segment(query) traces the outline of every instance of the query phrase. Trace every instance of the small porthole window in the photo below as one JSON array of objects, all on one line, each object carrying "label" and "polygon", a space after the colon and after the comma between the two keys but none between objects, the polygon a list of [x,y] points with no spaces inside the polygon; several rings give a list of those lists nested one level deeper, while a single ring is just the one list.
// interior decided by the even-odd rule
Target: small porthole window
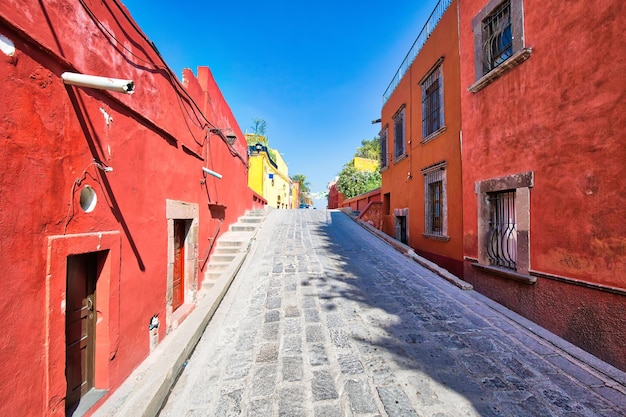
[{"label": "small porthole window", "polygon": [[81,207],[85,212],[89,213],[94,210],[97,203],[97,196],[95,190],[91,186],[87,185],[81,190],[80,197],[80,203]]}]

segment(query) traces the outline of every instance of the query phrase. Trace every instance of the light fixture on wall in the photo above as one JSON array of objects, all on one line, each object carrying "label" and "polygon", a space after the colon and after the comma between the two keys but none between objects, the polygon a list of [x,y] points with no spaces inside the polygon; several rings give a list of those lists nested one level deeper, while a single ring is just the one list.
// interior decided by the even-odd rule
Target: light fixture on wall
[{"label": "light fixture on wall", "polygon": [[132,94],[135,88],[133,80],[125,80],[113,78],[82,74],[69,72],[64,72],[61,77],[65,85],[66,84],[90,88],[119,92],[127,94]]},{"label": "light fixture on wall", "polygon": [[[212,128],[211,127],[210,132],[221,136],[225,139],[228,144],[232,146],[235,142],[237,138],[236,134],[232,133],[233,130],[232,128]],[[225,134],[224,132],[226,131],[230,131],[231,133]]]},{"label": "light fixture on wall", "polygon": [[226,135],[226,139],[228,143],[228,144],[232,146],[235,142],[237,138],[237,136],[233,134],[228,134],[230,135]]}]

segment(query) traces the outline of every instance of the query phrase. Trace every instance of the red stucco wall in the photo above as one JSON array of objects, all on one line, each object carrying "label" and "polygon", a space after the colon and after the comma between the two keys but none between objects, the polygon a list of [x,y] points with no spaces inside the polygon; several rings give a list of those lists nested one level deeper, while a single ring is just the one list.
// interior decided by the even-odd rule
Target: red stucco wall
[{"label": "red stucco wall", "polygon": [[338,192],[336,182],[329,187],[327,202],[327,208],[330,209],[335,209],[340,207],[342,202],[343,202],[343,196]]},{"label": "red stucco wall", "polygon": [[[419,253],[458,275],[462,274],[461,262],[463,249],[462,232],[461,152],[460,143],[461,120],[460,115],[460,84],[458,25],[458,1],[453,1],[426,42],[396,89],[382,108],[382,130],[387,129],[387,143],[388,167],[382,170],[382,181],[381,194],[390,196],[389,213],[383,213],[383,231],[393,237],[395,233],[394,209],[408,209],[408,244]],[[424,238],[424,177],[420,170],[442,161],[447,161],[446,175],[447,179],[448,241]],[[431,141],[422,144],[422,94],[420,81],[442,56],[444,60],[442,64],[444,91],[444,123],[446,130]],[[405,104],[405,136],[407,157],[394,162],[394,132],[393,115]]]},{"label": "red stucco wall", "polygon": [[[203,257],[219,223],[208,209],[208,203],[226,206],[222,232],[253,204],[253,195],[247,186],[247,156],[245,139],[208,69],[200,67],[198,79],[185,70],[185,91],[125,11],[113,2],[85,2],[95,17],[90,16],[79,2],[67,1],[20,2],[11,0],[0,0],[0,34],[15,46],[15,54],[0,53],[0,104],[0,161],[3,168],[0,177],[0,254],[0,316],[2,320],[0,347],[0,415],[64,415],[65,382],[64,377],[65,335],[57,320],[63,320],[64,282],[62,262],[71,251],[109,250],[109,265],[98,285],[98,313],[107,324],[98,341],[96,387],[113,391],[149,353],[148,320],[156,313],[165,323],[168,246],[166,202],[169,198],[199,205],[198,256]],[[132,96],[64,85],[59,76],[66,71],[128,79],[135,81],[136,91]],[[80,208],[79,193],[86,184],[95,188],[99,204],[88,214]],[[238,139],[231,149],[212,127],[232,129]],[[221,180],[201,174],[203,165],[223,175]],[[52,245],[52,236],[73,237],[66,244]],[[93,163],[95,159],[114,169],[106,173]],[[166,325],[159,327],[159,339],[165,338]],[[97,240],[109,233],[118,236],[105,241]]]},{"label": "red stucco wall", "polygon": [[[478,258],[476,181],[533,171],[535,180],[530,192],[530,269],[554,278],[539,277],[536,285],[530,286],[486,275],[467,264],[465,278],[479,290],[589,351],[621,368],[626,370],[626,298],[626,224],[625,213],[626,137],[622,129],[626,124],[626,51],[610,45],[621,44],[621,29],[626,22],[626,11],[622,0],[608,0],[594,3],[528,0],[523,0],[525,45],[533,50],[530,58],[480,91],[473,93],[466,89],[475,81],[474,64],[474,42],[471,20],[487,2],[482,0],[470,0],[461,2],[460,11],[463,141],[464,255],[470,258]],[[546,24],[546,16],[558,16],[558,24]],[[576,280],[592,284],[591,289],[576,284]],[[609,287],[623,290],[614,293]]]}]

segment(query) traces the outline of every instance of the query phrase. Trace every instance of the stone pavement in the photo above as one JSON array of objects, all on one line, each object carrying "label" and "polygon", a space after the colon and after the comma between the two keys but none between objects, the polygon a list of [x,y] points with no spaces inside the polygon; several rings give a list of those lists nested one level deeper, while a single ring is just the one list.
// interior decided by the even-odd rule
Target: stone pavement
[{"label": "stone pavement", "polygon": [[212,319],[159,415],[163,417],[232,416],[454,416],[626,416],[626,375],[472,291],[463,291],[399,252],[339,212],[317,210],[274,210],[267,216],[238,275]]}]

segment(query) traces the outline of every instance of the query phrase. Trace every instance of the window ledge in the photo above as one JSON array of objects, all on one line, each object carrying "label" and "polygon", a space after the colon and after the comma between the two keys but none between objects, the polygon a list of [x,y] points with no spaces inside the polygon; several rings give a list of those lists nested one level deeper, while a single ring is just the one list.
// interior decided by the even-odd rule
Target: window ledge
[{"label": "window ledge", "polygon": [[439,129],[433,132],[421,140],[420,143],[423,144],[427,143],[431,141],[437,137],[442,134],[447,130],[447,126],[444,126]]},{"label": "window ledge", "polygon": [[389,169],[389,165],[384,165],[386,166],[382,166],[381,165],[380,170],[381,173],[387,171]]},{"label": "window ledge", "polygon": [[532,48],[523,48],[523,49],[514,54],[497,67],[492,70],[483,76],[468,88],[469,91],[475,93],[487,86],[510,70],[528,59],[531,56]]},{"label": "window ledge", "polygon": [[399,156],[394,160],[394,164],[399,162],[407,158],[409,154],[405,153]]},{"label": "window ledge", "polygon": [[494,266],[490,266],[477,263],[471,263],[472,267],[479,269],[486,273],[509,279],[526,284],[532,285],[536,283],[537,279],[536,277],[519,273],[515,271],[508,269]]},{"label": "window ledge", "polygon": [[441,241],[445,241],[446,242],[450,240],[450,237],[445,235],[439,235],[427,233],[423,233],[422,235],[424,238]]}]

